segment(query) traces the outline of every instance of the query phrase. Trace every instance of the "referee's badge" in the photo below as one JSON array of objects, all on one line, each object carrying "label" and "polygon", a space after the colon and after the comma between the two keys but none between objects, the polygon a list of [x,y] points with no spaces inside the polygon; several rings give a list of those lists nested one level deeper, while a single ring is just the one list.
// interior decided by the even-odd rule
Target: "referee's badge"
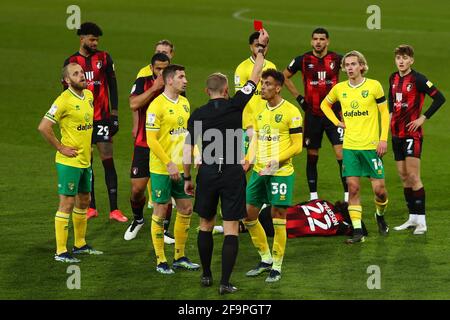
[{"label": "referee's badge", "polygon": [[244,94],[248,95],[251,94],[254,88],[251,84],[252,83],[247,83],[241,90]]}]

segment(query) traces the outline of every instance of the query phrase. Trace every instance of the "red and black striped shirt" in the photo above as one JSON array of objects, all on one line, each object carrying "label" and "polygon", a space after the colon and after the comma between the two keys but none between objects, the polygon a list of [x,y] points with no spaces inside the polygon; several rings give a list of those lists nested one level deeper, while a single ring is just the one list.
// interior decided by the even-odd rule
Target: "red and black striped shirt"
[{"label": "red and black striped shirt", "polygon": [[391,121],[391,128],[392,136],[400,138],[411,137],[421,138],[423,135],[423,131],[422,126],[413,132],[409,132],[406,126],[409,123],[419,118],[421,114],[425,96],[426,93],[432,98],[438,91],[432,83],[423,75],[413,70],[403,77],[397,72],[393,73],[389,79],[389,110],[392,114]]},{"label": "red and black striped shirt", "polygon": [[[148,145],[146,141],[146,114],[149,104],[158,96],[163,92],[164,88],[163,88],[153,96],[148,104],[138,109],[138,127],[136,137],[134,143],[135,146],[143,147],[148,148]],[[143,93],[152,87],[156,79],[152,75],[145,77],[140,77],[136,79],[132,88],[130,96],[135,96],[139,95]]]},{"label": "red and black striped shirt", "polygon": [[319,116],[324,116],[324,114],[320,108],[321,103],[333,86],[339,82],[339,73],[342,56],[334,52],[328,52],[324,57],[320,58],[316,57],[311,51],[293,59],[289,66],[287,68],[293,75],[298,71],[302,71],[302,76],[304,87],[304,95],[307,106],[306,112],[310,112],[314,115]]},{"label": "red and black striped shirt", "polygon": [[330,236],[342,234],[350,235],[352,232],[351,222],[347,221],[342,213],[337,211],[333,204],[325,200],[318,199],[307,202],[298,204],[287,209],[287,222],[286,226],[288,238],[291,238],[307,236]]},{"label": "red and black striped shirt", "polygon": [[94,121],[102,120],[106,120],[110,118],[110,103],[109,99],[111,98],[111,107],[116,109],[118,104],[117,91],[117,86],[113,62],[109,54],[104,51],[98,51],[87,57],[84,56],[77,52],[65,60],[64,65],[65,66],[70,63],[78,63],[84,70],[87,83],[87,88],[93,93],[94,99]]}]

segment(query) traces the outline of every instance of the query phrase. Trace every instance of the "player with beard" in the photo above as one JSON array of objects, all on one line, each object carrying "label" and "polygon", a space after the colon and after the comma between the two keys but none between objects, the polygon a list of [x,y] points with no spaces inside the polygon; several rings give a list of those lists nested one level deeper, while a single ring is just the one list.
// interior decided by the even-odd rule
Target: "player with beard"
[{"label": "player with beard", "polygon": [[[345,177],[342,177],[342,161],[343,157],[342,152],[343,136],[344,130],[333,125],[333,123],[326,118],[320,107],[322,101],[334,85],[339,82],[339,73],[342,56],[332,51],[328,51],[329,39],[329,35],[327,30],[322,28],[317,28],[312,33],[312,37],[311,41],[312,51],[307,52],[293,59],[289,65],[283,72],[286,79],[286,86],[291,93],[305,112],[304,137],[304,145],[307,149],[307,156],[306,173],[310,194],[310,199],[314,200],[319,198],[317,187],[318,174],[317,167],[319,153],[324,131],[333,147],[336,158],[339,165],[341,179],[344,189],[344,200],[348,202],[348,189]],[[303,80],[304,90],[304,98],[299,92],[293,82],[289,79],[299,71],[301,71]],[[333,107],[334,112],[340,119],[340,106],[338,102]]]},{"label": "player with beard", "polygon": [[[109,54],[105,51],[101,51],[97,49],[99,38],[102,34],[102,30],[95,23],[84,22],[76,32],[80,37],[80,50],[65,60],[64,66],[70,63],[77,63],[83,68],[87,82],[87,88],[94,94],[94,118],[92,140],[92,144],[96,144],[100,155],[105,172],[105,180],[108,192],[110,208],[110,218],[122,222],[129,221],[118,208],[117,201],[117,189],[118,187],[117,176],[113,158],[113,150],[112,137],[119,131],[118,112],[118,92],[113,60]],[[94,188],[94,175],[92,175],[91,201],[89,210],[87,215],[88,219],[97,216]]]},{"label": "player with beard", "polygon": [[[57,249],[54,259],[61,262],[76,263],[80,261],[69,254],[67,247],[69,216],[73,212],[72,216],[75,240],[73,254],[102,254],[102,252],[95,250],[87,244],[85,239],[87,226],[87,219],[86,215],[89,205],[90,181],[92,173],[91,166],[91,141],[93,122],[93,94],[86,87],[86,81],[82,67],[75,63],[71,63],[64,67],[62,76],[68,87],[54,102],[49,110],[42,119],[38,129],[46,141],[50,143],[57,151],[55,159],[58,178],[59,207],[55,217],[55,228]],[[59,142],[54,133],[53,127],[57,122],[61,130],[61,138]]]}]

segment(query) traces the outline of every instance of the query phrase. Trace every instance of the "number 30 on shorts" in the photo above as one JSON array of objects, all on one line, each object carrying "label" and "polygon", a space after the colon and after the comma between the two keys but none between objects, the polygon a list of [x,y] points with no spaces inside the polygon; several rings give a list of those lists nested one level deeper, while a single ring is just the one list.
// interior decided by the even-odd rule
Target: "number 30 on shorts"
[{"label": "number 30 on shorts", "polygon": [[280,194],[281,195],[286,195],[287,193],[287,185],[286,183],[282,183],[272,182],[271,184],[272,188],[272,192],[271,190],[272,195]]}]

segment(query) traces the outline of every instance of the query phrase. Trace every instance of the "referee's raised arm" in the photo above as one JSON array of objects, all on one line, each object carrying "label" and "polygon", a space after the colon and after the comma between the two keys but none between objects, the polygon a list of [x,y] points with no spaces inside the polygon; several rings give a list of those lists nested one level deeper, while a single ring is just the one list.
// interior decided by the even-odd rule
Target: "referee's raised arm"
[{"label": "referee's raised arm", "polygon": [[252,73],[249,79],[251,81],[256,85],[257,85],[259,81],[261,76],[264,63],[264,52],[269,40],[269,35],[265,29],[261,29],[259,32],[260,34],[258,40],[258,45],[257,45],[259,48],[258,53],[256,57],[254,66],[252,72]]}]

